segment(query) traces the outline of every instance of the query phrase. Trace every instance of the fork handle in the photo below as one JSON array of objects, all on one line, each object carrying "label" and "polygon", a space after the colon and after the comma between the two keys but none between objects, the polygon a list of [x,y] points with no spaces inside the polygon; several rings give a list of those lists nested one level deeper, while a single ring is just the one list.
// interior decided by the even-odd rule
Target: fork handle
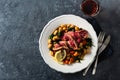
[{"label": "fork handle", "polygon": [[92,73],[92,75],[95,75],[97,66],[98,60],[98,54],[95,61],[95,62]]},{"label": "fork handle", "polygon": [[87,73],[92,64],[92,62],[91,62],[84,71],[83,74],[84,77]]},{"label": "fork handle", "polygon": [[89,64],[85,70],[84,69],[83,76],[85,76],[86,75],[89,69],[96,58],[94,58],[90,64]]}]

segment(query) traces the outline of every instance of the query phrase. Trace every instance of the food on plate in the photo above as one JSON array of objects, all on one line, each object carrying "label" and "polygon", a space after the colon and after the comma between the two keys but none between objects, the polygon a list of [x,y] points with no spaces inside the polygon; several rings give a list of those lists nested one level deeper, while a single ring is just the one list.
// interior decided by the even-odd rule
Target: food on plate
[{"label": "food on plate", "polygon": [[58,28],[54,30],[52,34],[49,36],[48,43],[48,47],[50,51],[50,55],[53,56],[53,57],[58,63],[63,64],[70,64],[74,63],[79,62],[84,59],[84,57],[85,55],[90,53],[92,45],[93,45],[92,42],[92,40],[87,30],[85,30],[76,26],[77,25],[69,24],[63,24],[59,26],[58,27]]}]

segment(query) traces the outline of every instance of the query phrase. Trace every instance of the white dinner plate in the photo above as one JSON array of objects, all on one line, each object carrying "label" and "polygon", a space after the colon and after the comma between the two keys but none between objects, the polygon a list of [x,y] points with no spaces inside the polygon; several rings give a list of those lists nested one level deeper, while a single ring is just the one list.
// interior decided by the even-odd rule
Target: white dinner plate
[{"label": "white dinner plate", "polygon": [[[78,16],[73,15],[69,14],[67,15],[62,15],[55,18],[48,22],[45,26],[41,33],[39,40],[39,48],[41,55],[43,58],[46,64],[53,69],[60,72],[67,73],[74,73],[82,70],[87,67],[94,58],[95,57],[98,46],[97,41],[97,37],[96,33],[91,24],[84,19]],[[48,38],[52,32],[61,24],[73,24],[88,31],[92,39],[93,45],[95,46],[92,46],[91,51],[91,53],[86,55],[85,54],[84,60],[81,60],[81,63],[75,63],[71,65],[62,65],[56,62],[49,53],[48,44]]]}]

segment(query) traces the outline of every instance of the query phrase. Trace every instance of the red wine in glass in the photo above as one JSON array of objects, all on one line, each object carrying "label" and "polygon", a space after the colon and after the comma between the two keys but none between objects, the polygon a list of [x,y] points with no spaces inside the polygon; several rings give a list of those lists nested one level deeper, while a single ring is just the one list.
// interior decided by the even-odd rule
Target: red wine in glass
[{"label": "red wine in glass", "polygon": [[94,15],[98,14],[99,10],[99,6],[97,2],[94,0],[83,0],[82,4],[80,5],[81,9],[83,12],[85,14],[89,16],[96,16]]}]

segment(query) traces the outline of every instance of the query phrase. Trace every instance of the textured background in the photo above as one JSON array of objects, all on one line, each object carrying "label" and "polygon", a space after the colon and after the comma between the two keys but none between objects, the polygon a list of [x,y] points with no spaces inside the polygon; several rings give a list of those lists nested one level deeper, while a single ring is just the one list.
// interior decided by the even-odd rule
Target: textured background
[{"label": "textured background", "polygon": [[0,0],[0,80],[120,80],[119,73],[120,75],[120,36],[119,38],[120,30],[120,8],[119,3],[120,5],[120,0],[98,0],[100,4],[101,8],[101,10],[100,14],[95,17],[101,27],[106,33],[111,35],[112,37],[111,45],[112,45],[114,51],[113,55],[108,58],[103,60],[104,61],[99,62],[97,72],[95,76],[92,76],[91,73],[92,67],[88,72],[87,76],[83,77],[81,72],[80,72],[73,74],[65,74],[57,72],[54,70],[48,67],[44,62],[40,54],[38,45],[39,46],[38,42],[40,34],[43,28],[48,21],[57,16],[64,14],[72,14],[84,17],[81,11],[80,10],[79,6],[82,0]]}]

